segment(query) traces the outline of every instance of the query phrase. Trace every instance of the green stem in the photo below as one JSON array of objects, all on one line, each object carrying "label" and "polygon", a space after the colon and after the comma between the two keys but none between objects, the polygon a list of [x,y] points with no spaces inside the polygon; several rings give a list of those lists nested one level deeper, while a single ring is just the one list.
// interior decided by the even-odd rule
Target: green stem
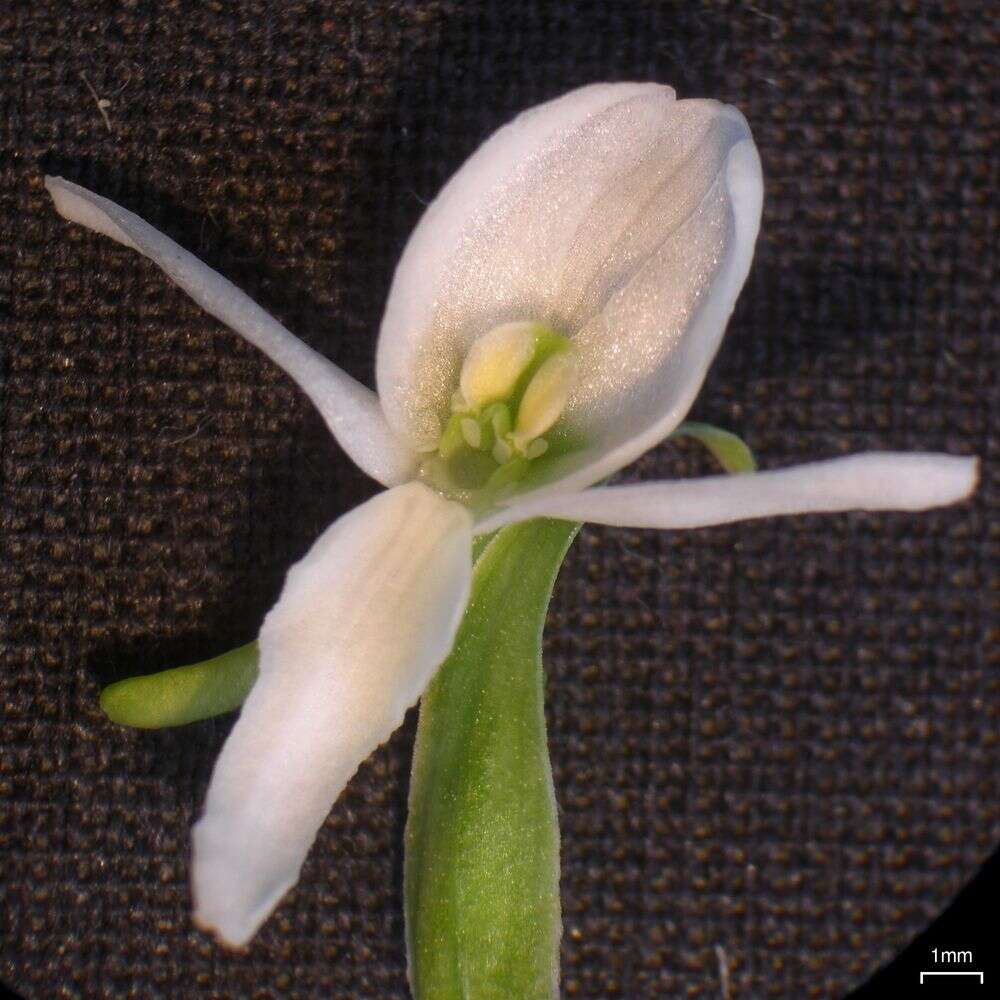
[{"label": "green stem", "polygon": [[404,883],[410,984],[415,1000],[510,1000],[547,1000],[558,995],[558,961],[560,933],[558,821],[545,730],[541,641],[547,607],[558,569],[579,525],[545,520],[506,527],[489,542],[476,563],[472,597],[452,651],[422,699],[411,778]]}]

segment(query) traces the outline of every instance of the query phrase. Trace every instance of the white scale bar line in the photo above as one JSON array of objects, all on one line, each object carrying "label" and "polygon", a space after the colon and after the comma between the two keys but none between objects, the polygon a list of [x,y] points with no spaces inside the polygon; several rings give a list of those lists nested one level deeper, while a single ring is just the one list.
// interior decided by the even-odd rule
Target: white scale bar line
[{"label": "white scale bar line", "polygon": [[936,976],[974,976],[979,978],[980,984],[984,984],[984,973],[972,971],[946,971],[928,972],[920,971],[920,984],[923,984],[925,977]]}]

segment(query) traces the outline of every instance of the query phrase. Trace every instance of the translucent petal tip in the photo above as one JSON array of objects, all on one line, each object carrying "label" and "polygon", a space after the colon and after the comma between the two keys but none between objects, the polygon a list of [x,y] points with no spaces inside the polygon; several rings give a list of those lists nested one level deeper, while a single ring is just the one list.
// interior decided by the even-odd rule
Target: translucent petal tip
[{"label": "translucent petal tip", "polygon": [[[909,473],[909,483],[900,488],[900,508],[918,510],[953,504],[970,498],[978,486],[980,477],[980,459],[976,457],[935,454],[918,454],[910,456],[896,456],[900,460],[909,460],[909,468],[902,470]],[[906,493],[909,492],[912,506],[906,504]]]}]

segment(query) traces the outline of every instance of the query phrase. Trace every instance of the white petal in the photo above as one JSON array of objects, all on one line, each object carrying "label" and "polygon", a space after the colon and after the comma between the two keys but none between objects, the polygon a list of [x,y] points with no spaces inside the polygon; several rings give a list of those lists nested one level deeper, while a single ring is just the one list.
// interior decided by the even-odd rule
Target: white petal
[{"label": "white petal", "polygon": [[563,419],[582,433],[590,445],[551,471],[558,490],[581,488],[606,476],[664,438],[680,421],[696,395],[749,268],[760,217],[762,186],[759,161],[746,123],[737,110],[708,100],[674,101],[672,91],[652,85],[601,85],[580,90],[526,113],[493,136],[450,181],[419,224],[401,260],[388,301],[379,343],[378,382],[388,419],[420,447],[433,437],[437,416],[444,412],[467,346],[499,322],[538,319],[575,339],[582,372]]},{"label": "white petal", "polygon": [[666,235],[654,252],[608,298],[600,314],[577,336],[584,368],[595,373],[570,400],[565,419],[580,429],[592,446],[549,473],[555,490],[581,489],[609,476],[664,440],[686,418],[715,356],[751,264],[760,221],[763,190],[760,161],[745,122],[736,110],[715,104],[719,114],[713,124],[711,141],[700,149],[715,177],[697,208]]},{"label": "white petal", "polygon": [[202,818],[194,828],[193,883],[196,922],[233,946],[245,944],[297,879],[306,854],[331,807],[361,762],[394,731],[450,650],[468,598],[471,579],[471,519],[465,509],[415,482],[382,493],[335,522],[288,575],[281,597],[264,622],[260,635],[260,674],[215,767]]},{"label": "white petal", "polygon": [[696,528],[770,516],[855,510],[922,510],[955,503],[971,496],[978,479],[978,459],[931,453],[867,453],[761,473],[597,488],[566,494],[529,495],[508,509],[492,515],[476,525],[476,533],[487,534],[508,523],[542,516],[620,526],[668,529]]},{"label": "white petal", "polygon": [[[554,250],[560,259],[604,181],[603,156],[621,166],[630,160],[618,150],[622,127],[643,119],[642,136],[654,135],[674,95],[672,89],[652,84],[599,84],[580,89],[523,113],[491,136],[447,183],[414,230],[397,267],[382,323],[377,360],[378,391],[392,426],[422,447],[432,443],[438,416],[445,411],[469,343],[505,321],[545,320],[557,261],[550,258]],[[591,157],[583,146],[590,138],[599,143]]]},{"label": "white petal", "polygon": [[259,348],[294,379],[320,412],[338,442],[361,469],[385,485],[407,481],[416,463],[412,451],[389,427],[375,394],[293,335],[238,288],[139,217],[112,202],[62,178],[46,176],[45,183],[61,216],[105,235],[137,251],[156,263],[166,275],[208,312]]}]

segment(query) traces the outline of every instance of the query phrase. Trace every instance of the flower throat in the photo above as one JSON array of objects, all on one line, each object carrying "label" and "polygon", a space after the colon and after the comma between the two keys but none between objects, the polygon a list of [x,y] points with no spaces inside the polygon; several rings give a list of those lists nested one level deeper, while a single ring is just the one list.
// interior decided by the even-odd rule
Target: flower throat
[{"label": "flower throat", "polygon": [[568,450],[568,438],[554,426],[562,414],[577,376],[577,354],[568,338],[536,322],[514,322],[495,327],[472,344],[462,366],[458,388],[452,395],[449,414],[435,451],[422,461],[419,477],[447,495],[472,506],[488,505],[510,493],[532,472],[537,470],[543,457],[551,458]]}]

